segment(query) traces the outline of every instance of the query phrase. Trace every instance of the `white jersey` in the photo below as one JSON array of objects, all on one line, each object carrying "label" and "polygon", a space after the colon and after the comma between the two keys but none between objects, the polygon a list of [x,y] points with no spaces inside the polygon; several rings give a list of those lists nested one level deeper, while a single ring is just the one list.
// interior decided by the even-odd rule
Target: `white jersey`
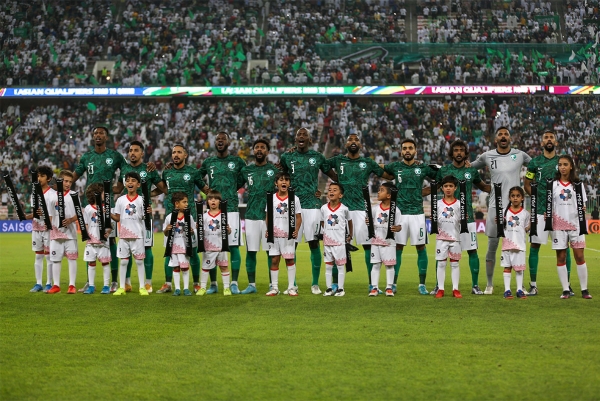
[{"label": "white jersey", "polygon": [[120,238],[125,239],[143,239],[145,234],[144,215],[143,209],[144,207],[144,202],[143,197],[137,194],[131,199],[127,194],[118,198],[114,210],[114,214],[120,215],[120,226],[118,232]]},{"label": "white jersey", "polygon": [[103,233],[100,233],[100,224],[99,220],[102,216],[102,212],[97,210],[97,207],[94,205],[87,205],[84,210],[83,215],[85,223],[87,227],[88,234],[90,238],[87,242],[89,244],[106,244],[101,241],[103,237]]},{"label": "white jersey", "polygon": [[[274,216],[268,216],[269,219],[273,219],[273,236],[276,238],[283,238],[287,239],[289,235],[289,197],[280,198],[276,192],[273,197],[273,212]],[[295,196],[295,214],[301,214],[302,211],[299,198]]]},{"label": "white jersey", "polygon": [[[372,207],[372,215],[374,222],[374,228],[375,238],[371,238],[371,244],[374,245],[387,246],[391,246],[395,245],[394,239],[386,239],[388,229],[389,213],[390,212],[389,208],[383,208],[381,204]],[[401,218],[401,214],[400,210],[396,206],[395,221],[393,225],[400,225]]]},{"label": "white jersey", "polygon": [[205,251],[210,252],[220,252],[222,248],[221,217],[221,213],[220,211],[215,215],[210,214],[210,211],[206,211],[203,216],[204,234],[204,243]]},{"label": "white jersey", "polygon": [[[77,223],[73,222],[65,227],[59,227],[58,200],[56,190],[51,197],[49,203],[47,203],[48,211],[52,219],[52,230],[50,234],[50,239],[53,240],[77,240]],[[73,192],[69,191],[64,193],[64,218],[70,218],[75,216],[75,208],[70,194]]]},{"label": "white jersey", "polygon": [[321,207],[321,219],[323,222],[323,242],[324,246],[343,246],[346,242],[346,230],[348,226],[348,222],[350,219],[348,207],[340,203],[335,209],[332,209],[329,203]]},{"label": "white jersey", "polygon": [[438,215],[438,231],[437,239],[447,241],[456,242],[460,241],[460,203],[456,198],[454,202],[449,204],[443,198],[437,201]]},{"label": "white jersey", "polygon": [[526,232],[530,225],[530,213],[525,209],[522,206],[519,211],[515,213],[508,209],[505,216],[506,226],[504,230],[504,234],[505,236],[502,241],[502,251],[512,250],[525,251],[526,249]]},{"label": "white jersey", "polygon": [[522,166],[528,164],[532,158],[529,155],[522,151],[515,149],[511,149],[509,153],[505,154],[501,154],[495,149],[482,154],[470,165],[475,168],[480,169],[486,166],[489,168],[491,176],[492,190],[489,196],[490,198],[489,204],[492,209],[496,207],[495,195],[493,183],[502,183],[502,199],[504,208],[508,205],[510,187],[520,186],[521,182],[520,174]]},{"label": "white jersey", "polygon": [[[172,250],[172,254],[186,254],[186,246],[187,242],[185,232],[185,223],[183,215],[181,218],[178,218],[172,228],[175,232]],[[191,228],[192,232],[191,233],[192,240],[196,235],[196,225],[194,220],[192,216],[190,216]],[[163,227],[163,232],[170,223],[172,212],[165,217]],[[167,245],[168,236],[164,236],[164,245]]]},{"label": "white jersey", "polygon": [[[43,216],[40,216],[40,218],[33,218],[32,223],[32,231],[47,231],[44,220]],[[49,186],[44,193],[44,197],[47,207],[49,207],[49,203],[53,196],[56,196],[56,191]],[[31,199],[31,205],[34,205],[33,198],[33,194],[30,199]],[[48,209],[49,214],[52,215],[51,209]],[[41,204],[40,207],[41,209]]]},{"label": "white jersey", "polygon": [[[557,180],[553,182],[553,208],[552,212],[553,226],[554,231],[579,231],[577,208],[576,194],[572,183]],[[587,198],[584,186],[582,184],[582,190],[583,204],[585,205]]]}]

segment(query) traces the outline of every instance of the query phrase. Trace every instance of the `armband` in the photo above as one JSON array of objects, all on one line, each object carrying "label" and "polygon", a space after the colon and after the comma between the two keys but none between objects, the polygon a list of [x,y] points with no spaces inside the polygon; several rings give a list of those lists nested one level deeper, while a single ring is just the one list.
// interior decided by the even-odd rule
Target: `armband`
[{"label": "armband", "polygon": [[527,171],[526,175],[525,173],[525,178],[532,180],[535,178],[535,173],[530,171]]}]

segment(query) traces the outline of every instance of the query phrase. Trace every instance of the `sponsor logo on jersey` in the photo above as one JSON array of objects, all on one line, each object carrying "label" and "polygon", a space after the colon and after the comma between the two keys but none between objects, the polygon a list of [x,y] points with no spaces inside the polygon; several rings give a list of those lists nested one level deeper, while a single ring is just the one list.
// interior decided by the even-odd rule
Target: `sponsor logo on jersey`
[{"label": "sponsor logo on jersey", "polygon": [[509,227],[513,227],[520,226],[520,220],[518,216],[510,216],[510,217],[507,222],[507,223]]},{"label": "sponsor logo on jersey", "polygon": [[191,178],[190,174],[187,173],[183,175],[183,180],[185,181],[189,181]]},{"label": "sponsor logo on jersey", "polygon": [[309,159],[309,164],[312,166],[316,165],[316,159],[312,157],[310,158]]},{"label": "sponsor logo on jersey", "polygon": [[471,174],[467,172],[464,176],[466,180],[470,180],[471,178]]},{"label": "sponsor logo on jersey", "polygon": [[185,224],[184,222],[177,222],[175,226],[175,232],[179,234],[180,233],[183,231]]},{"label": "sponsor logo on jersey", "polygon": [[109,166],[113,164],[113,159],[111,158],[107,158],[105,161],[108,166],[109,164]]},{"label": "sponsor logo on jersey", "polygon": [[517,155],[515,154],[513,154],[509,157],[514,161],[516,161],[517,157]]},{"label": "sponsor logo on jersey", "polygon": [[420,175],[421,174],[421,170],[420,168],[416,168],[414,171],[416,175]]},{"label": "sponsor logo on jersey", "polygon": [[377,217],[377,219],[378,223],[383,224],[387,223],[388,221],[388,214],[386,213],[380,213]]},{"label": "sponsor logo on jersey", "polygon": [[280,214],[283,214],[287,212],[288,208],[288,205],[285,203],[279,203],[280,204],[276,207],[276,211]]},{"label": "sponsor logo on jersey", "polygon": [[332,226],[333,227],[339,224],[339,217],[335,214],[333,214],[329,216],[327,221],[328,225]]},{"label": "sponsor logo on jersey", "polygon": [[209,228],[211,231],[215,231],[219,230],[220,224],[220,223],[218,219],[211,219],[209,222]]},{"label": "sponsor logo on jersey", "polygon": [[561,200],[568,200],[572,198],[572,193],[570,189],[563,189],[560,194],[559,196]]},{"label": "sponsor logo on jersey", "polygon": [[136,206],[134,204],[130,204],[126,207],[125,212],[126,214],[130,216],[135,214],[136,212]]},{"label": "sponsor logo on jersey", "polygon": [[145,171],[141,171],[140,173],[140,177],[142,178],[146,178],[147,176],[147,172]]},{"label": "sponsor logo on jersey", "polygon": [[445,207],[442,213],[442,216],[446,218],[455,216],[454,215],[454,212],[453,207]]},{"label": "sponsor logo on jersey", "polygon": [[97,221],[97,212],[94,212],[91,217],[91,221],[94,223],[98,222]]},{"label": "sponsor logo on jersey", "polygon": [[272,176],[274,175],[274,171],[272,169],[268,169],[270,170],[267,170],[267,176],[271,177]]},{"label": "sponsor logo on jersey", "polygon": [[365,169],[367,165],[366,164],[365,162],[361,162],[360,161],[359,166],[361,169]]},{"label": "sponsor logo on jersey", "polygon": [[235,168],[235,164],[234,162],[230,162],[228,163],[228,167],[230,170],[234,170]]}]

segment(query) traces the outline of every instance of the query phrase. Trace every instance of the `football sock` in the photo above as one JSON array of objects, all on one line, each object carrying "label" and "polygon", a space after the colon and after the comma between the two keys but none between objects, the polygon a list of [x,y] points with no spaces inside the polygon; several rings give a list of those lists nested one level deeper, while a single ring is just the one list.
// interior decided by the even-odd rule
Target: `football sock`
[{"label": "football sock", "polygon": [[445,290],[445,270],[447,262],[448,261],[444,260],[442,261],[437,261],[437,285],[440,291],[441,290]]},{"label": "football sock", "polygon": [[530,286],[537,287],[537,283],[534,281],[532,281],[531,284],[532,285]]},{"label": "football sock", "polygon": [[211,279],[211,285],[213,285],[217,286],[217,268],[214,268],[209,271],[210,281]]},{"label": "football sock", "polygon": [[515,271],[516,279],[517,291],[520,290],[522,290],[523,286],[524,276],[524,271]]},{"label": "football sock", "polygon": [[337,284],[338,282],[338,278],[339,272],[337,266],[334,265],[332,271],[332,277],[333,283]]},{"label": "football sock", "polygon": [[269,283],[271,283],[271,277],[270,272],[272,261],[272,257],[268,254],[268,250],[267,253],[267,260],[268,266],[267,270],[269,274],[268,273],[269,279]]},{"label": "football sock", "polygon": [[52,267],[53,263],[51,262],[48,254],[46,254],[45,257],[46,261],[47,277],[47,284],[52,284],[53,280],[53,269]]},{"label": "football sock", "polygon": [[530,278],[531,282],[536,282],[539,259],[539,252],[540,248],[538,248],[530,247],[530,252],[528,260],[529,264]]},{"label": "football sock", "polygon": [[493,286],[493,276],[495,267],[496,259],[496,254],[499,242],[498,238],[489,237],[488,242],[488,250],[486,256],[486,268],[487,286]]},{"label": "football sock", "polygon": [[35,253],[34,269],[35,273],[36,283],[40,285],[42,284],[43,274],[43,262],[44,256],[43,254],[39,254]]},{"label": "football sock", "polygon": [[223,284],[224,289],[226,289],[230,287],[230,272],[228,271],[226,272],[221,272]]},{"label": "football sock", "polygon": [[509,291],[510,290],[511,278],[511,272],[509,271],[504,271],[503,274],[504,281],[505,291]]},{"label": "football sock", "polygon": [[136,263],[136,267],[138,272],[139,288],[140,288],[144,287],[145,279],[145,259],[141,259],[141,260],[136,259],[135,261]]},{"label": "football sock", "polygon": [[103,284],[104,286],[108,286],[110,285],[111,273],[110,264],[104,264],[103,266],[102,264],[103,270]]},{"label": "football sock", "polygon": [[394,267],[395,272],[394,277],[394,284],[397,284],[397,278],[398,278],[401,265],[403,249],[401,250],[396,249],[396,263]]},{"label": "football sock", "polygon": [[120,289],[125,287],[127,266],[130,258],[126,258],[128,259],[121,259],[120,263],[119,276],[119,285]]},{"label": "football sock", "polygon": [[62,268],[61,262],[53,262],[52,265],[54,286],[55,285],[60,287],[60,282],[61,266]]},{"label": "football sock", "polygon": [[459,262],[457,261],[452,261],[450,262],[451,270],[451,275],[453,290],[458,290],[459,286],[460,272],[459,266]]},{"label": "football sock", "polygon": [[386,288],[392,288],[393,283],[394,285],[395,265],[389,265],[391,266],[386,266]]},{"label": "football sock", "polygon": [[176,290],[180,290],[180,275],[181,275],[180,271],[174,270],[173,273],[173,277],[175,288]]},{"label": "football sock", "polygon": [[421,249],[423,250],[417,250],[417,262],[419,273],[419,278],[420,284],[425,284],[428,264],[428,258],[427,254],[426,249]]},{"label": "football sock", "polygon": [[369,284],[371,284],[371,280],[372,264],[370,260],[371,256],[371,249],[364,249],[364,254],[365,262],[367,269]]},{"label": "football sock", "polygon": [[478,278],[480,266],[480,263],[479,258],[477,252],[473,252],[468,254],[469,262],[469,267],[471,272],[472,282],[472,286],[478,286]]},{"label": "football sock", "polygon": [[240,270],[241,264],[241,257],[239,249],[239,246],[232,246],[230,247],[231,269],[231,274],[232,282],[235,282],[237,285],[237,282]]},{"label": "football sock", "polygon": [[145,271],[146,282],[150,281],[151,282],[153,270],[154,259],[152,249],[151,247],[147,247],[145,251],[144,267]]},{"label": "football sock", "polygon": [[378,288],[379,279],[380,275],[381,263],[373,263],[371,274],[371,284],[374,288]]},{"label": "football sock", "polygon": [[568,273],[567,272],[566,265],[557,265],[557,269],[559,278],[564,291],[568,291],[569,289]]},{"label": "football sock", "polygon": [[173,278],[173,269],[170,265],[169,267],[170,257],[165,257],[164,261],[165,281],[167,283],[172,282]]},{"label": "football sock", "polygon": [[88,275],[87,275],[89,286],[94,286],[96,271],[96,264],[88,264]]},{"label": "football sock", "polygon": [[73,260],[69,259],[66,261],[68,262],[69,276],[69,285],[75,286],[77,275],[77,260]]},{"label": "football sock", "polygon": [[338,287],[339,289],[343,289],[344,288],[346,271],[345,266],[346,265],[339,265],[337,266],[338,272]]},{"label": "football sock", "polygon": [[182,269],[183,288],[185,289],[189,289],[189,277],[190,273],[189,269],[186,268],[185,270]]},{"label": "football sock", "polygon": [[207,283],[209,275],[209,271],[203,269],[201,272],[200,284],[202,289],[203,288],[206,289],[207,287]]},{"label": "football sock", "polygon": [[567,248],[566,251],[566,265],[568,280],[570,284],[571,265],[572,267],[571,253],[569,248]]},{"label": "football sock", "polygon": [[332,287],[332,276],[333,264],[327,263],[325,265],[325,272],[326,286],[328,289]]},{"label": "football sock", "polygon": [[131,287],[131,278],[126,276],[125,283],[126,285],[130,285]]},{"label": "football sock", "polygon": [[256,272],[257,256],[257,252],[251,251],[247,251],[245,264],[249,283],[255,283]]},{"label": "football sock", "polygon": [[109,238],[109,246],[111,257],[111,263],[110,261],[111,270],[112,282],[116,282],[118,277],[119,265],[119,260],[117,256],[117,246],[113,238],[111,241]]},{"label": "football sock", "polygon": [[271,268],[270,273],[272,288],[274,289],[278,289],[278,276],[279,270],[277,269],[272,269]]},{"label": "football sock", "polygon": [[[128,280],[131,276],[131,273],[133,261],[132,259],[134,258],[129,258],[129,261],[127,266],[126,277]],[[131,284],[131,281],[129,280],[127,281],[125,281],[129,284]]]},{"label": "football sock", "polygon": [[192,255],[190,258],[190,266],[194,283],[195,283],[199,282],[200,272],[200,260],[199,255],[197,251],[197,247],[193,247],[192,250]]},{"label": "football sock", "polygon": [[310,248],[310,254],[311,252],[310,258],[312,266],[312,285],[318,285],[319,279],[322,260],[322,256],[321,254],[320,247],[317,246],[316,248]]},{"label": "football sock", "polygon": [[577,264],[577,271],[582,291],[589,289],[587,288],[588,282],[588,272],[587,265],[585,262],[581,265]]},{"label": "football sock", "polygon": [[288,280],[288,288],[292,288],[295,284],[296,269],[296,265],[295,264],[287,266]]}]

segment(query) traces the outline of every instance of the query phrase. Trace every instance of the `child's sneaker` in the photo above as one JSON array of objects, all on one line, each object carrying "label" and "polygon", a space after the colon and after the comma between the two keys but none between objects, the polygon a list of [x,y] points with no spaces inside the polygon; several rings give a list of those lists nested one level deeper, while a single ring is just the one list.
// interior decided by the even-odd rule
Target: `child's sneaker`
[{"label": "child's sneaker", "polygon": [[[286,295],[290,295],[288,294],[289,290],[290,289],[285,289],[287,290],[284,290],[283,294]],[[293,288],[297,293],[298,291],[298,287],[296,286],[292,286],[294,287],[290,287]],[[269,290],[273,289],[272,288],[271,284],[269,287]]]},{"label": "child's sneaker", "polygon": [[43,287],[39,284],[35,284],[31,290],[29,292],[33,293],[43,291]]},{"label": "child's sneaker", "polygon": [[48,293],[48,292],[52,287],[52,285],[50,284],[46,284],[43,290],[44,293]]},{"label": "child's sneaker", "polygon": [[126,293],[125,289],[124,288],[120,288],[114,292],[113,295],[116,296],[125,295]]},{"label": "child's sneaker", "polygon": [[437,294],[436,292],[435,298],[440,298],[444,297],[444,293],[445,291],[441,289],[438,289]]},{"label": "child's sneaker", "polygon": [[229,288],[224,288],[223,293],[224,296],[231,296],[232,294],[231,288],[227,287]]},{"label": "child's sneaker", "polygon": [[582,291],[582,297],[585,299],[592,299],[592,296],[590,295],[588,290],[587,289]]},{"label": "child's sneaker", "polygon": [[77,290],[75,286],[71,285],[69,285],[67,293],[70,294],[76,294],[77,292]]},{"label": "child's sneaker", "polygon": [[94,294],[95,290],[95,286],[88,286],[83,293],[84,294],[85,294],[89,295]]},{"label": "child's sneaker", "polygon": [[142,296],[148,296],[149,294],[147,290],[146,291],[145,287],[140,287],[139,290],[139,294]]},{"label": "child's sneaker", "polygon": [[288,289],[288,295],[290,296],[294,296],[294,297],[298,296],[298,293],[293,287]]},{"label": "child's sneaker", "polygon": [[157,292],[158,294],[167,293],[172,291],[172,286],[166,283],[165,284],[164,283],[158,291],[157,289]]},{"label": "child's sneaker", "polygon": [[462,295],[459,290],[453,290],[452,295],[453,297],[458,298],[462,298]]},{"label": "child's sneaker", "polygon": [[368,296],[371,297],[375,297],[379,295],[379,289],[377,287],[373,287],[369,293]]},{"label": "child's sneaker", "polygon": [[176,289],[173,293],[172,296],[179,296],[181,295],[181,291],[180,289]]},{"label": "child's sneaker", "polygon": [[51,294],[60,293],[61,291],[59,286],[55,285],[51,287],[51,289],[46,293]]},{"label": "child's sneaker", "polygon": [[393,288],[386,288],[385,293],[386,296],[389,297],[394,297],[394,293],[392,289]]},{"label": "child's sneaker", "polygon": [[201,288],[196,292],[196,296],[202,296],[206,295],[207,291],[206,288]]},{"label": "child's sneaker", "polygon": [[84,286],[77,291],[79,293],[85,293],[85,292],[89,287],[89,282],[86,282]]},{"label": "child's sneaker", "polygon": [[[375,287],[371,285],[370,285],[369,286],[369,292]],[[378,289],[379,293],[379,294],[383,294],[383,291],[379,290]]]},{"label": "child's sneaker", "polygon": [[518,290],[517,293],[517,298],[522,299],[527,299],[527,295],[522,290]]},{"label": "child's sneaker", "polygon": [[153,289],[151,284],[145,284],[144,287],[149,294],[153,292]]},{"label": "child's sneaker", "polygon": [[345,296],[345,292],[343,288],[338,288],[338,289],[335,294],[334,296],[339,297]]},{"label": "child's sneaker", "polygon": [[110,287],[108,286],[103,286],[101,292],[101,294],[110,294]]},{"label": "child's sneaker", "polygon": [[334,295],[334,293],[333,288],[327,288],[325,292],[324,291],[323,296],[330,296]]},{"label": "child's sneaker", "polygon": [[264,295],[269,296],[275,296],[279,295],[280,292],[279,291],[277,288],[272,288],[272,289]]},{"label": "child's sneaker", "polygon": [[567,291],[563,291],[562,295],[559,297],[562,299],[567,299],[571,297],[570,292],[569,290],[565,290]]},{"label": "child's sneaker", "polygon": [[503,296],[504,296],[505,299],[513,299],[513,296],[511,291],[510,290],[506,290],[508,291],[505,291]]},{"label": "child's sneaker", "polygon": [[188,289],[184,289],[183,294],[185,296],[191,296],[193,295],[191,291]]},{"label": "child's sneaker", "polygon": [[218,287],[217,285],[213,285],[211,284],[209,288],[206,292],[206,294],[210,295],[213,294],[217,294],[218,292]]}]

